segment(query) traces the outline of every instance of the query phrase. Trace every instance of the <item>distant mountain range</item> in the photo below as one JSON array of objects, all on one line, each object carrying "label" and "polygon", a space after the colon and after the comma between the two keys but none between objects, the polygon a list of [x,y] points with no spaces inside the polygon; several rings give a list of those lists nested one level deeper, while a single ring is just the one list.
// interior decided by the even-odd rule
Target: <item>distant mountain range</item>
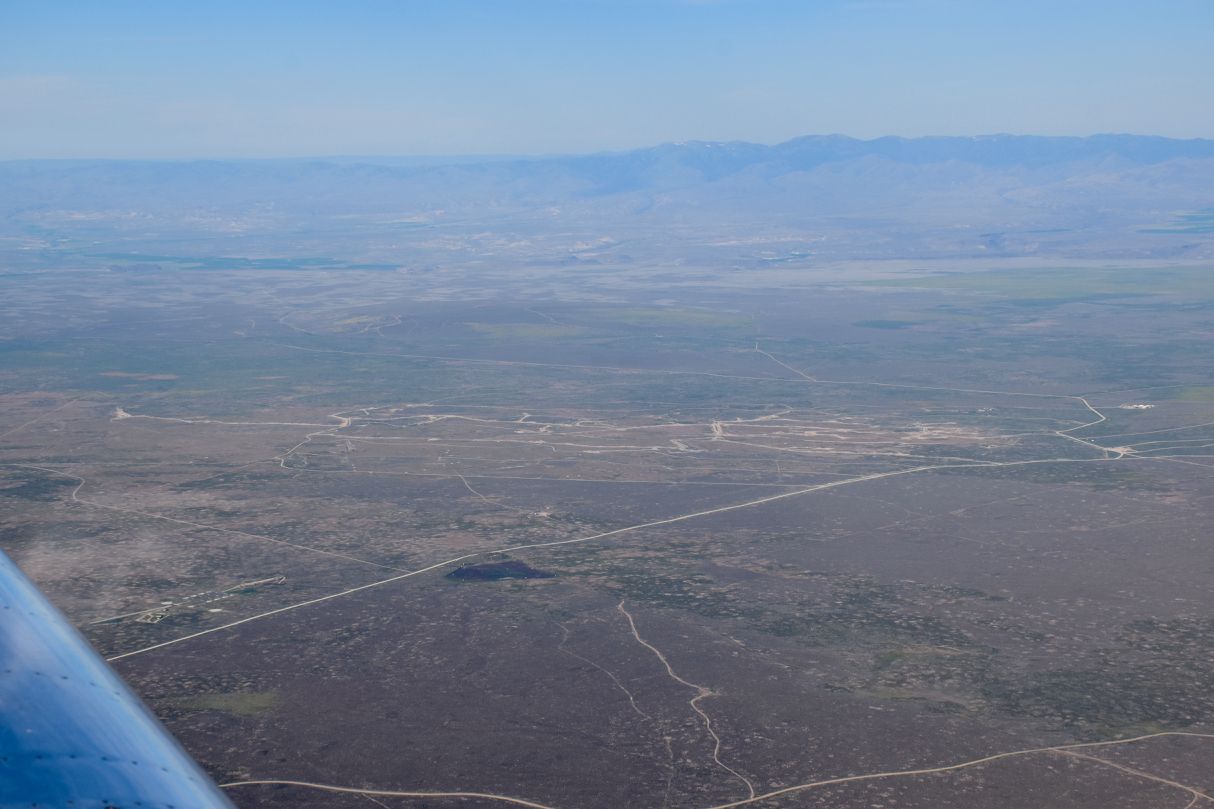
[{"label": "distant mountain range", "polygon": [[[802,137],[772,146],[740,142],[685,142],[626,152],[534,158],[333,158],[261,160],[136,161],[13,161],[0,163],[0,219],[5,230],[32,222],[42,226],[116,217],[184,227],[218,218],[249,225],[284,218],[386,217],[400,218],[544,216],[583,223],[678,222],[708,225],[779,221],[795,226],[845,218],[907,231],[960,227],[1005,231],[1067,229],[1121,233],[1168,229],[1193,213],[1214,209],[1214,140],[1115,135],[1083,137],[993,136],[858,139],[831,135]],[[1153,241],[1150,250],[1192,255],[1195,244],[1209,242],[1201,229],[1178,227],[1195,241]]]},{"label": "distant mountain range", "polygon": [[905,172],[940,173],[1010,172],[1040,179],[1123,172],[1179,161],[1214,161],[1214,140],[1127,135],[1101,135],[1086,137],[992,136],[858,139],[836,135],[802,137],[771,146],[742,142],[690,141],[625,152],[534,158],[394,158],[358,157],[262,160],[135,161],[84,160],[0,162],[0,203],[9,211],[31,204],[54,204],[111,198],[113,194],[178,190],[192,194],[202,191],[217,203],[270,195],[287,204],[301,192],[312,193],[341,183],[380,195],[396,188],[408,199],[416,189],[444,186],[452,199],[467,199],[487,190],[554,199],[644,191],[666,191],[716,183],[741,176],[772,181],[834,167],[867,173],[884,166]]}]

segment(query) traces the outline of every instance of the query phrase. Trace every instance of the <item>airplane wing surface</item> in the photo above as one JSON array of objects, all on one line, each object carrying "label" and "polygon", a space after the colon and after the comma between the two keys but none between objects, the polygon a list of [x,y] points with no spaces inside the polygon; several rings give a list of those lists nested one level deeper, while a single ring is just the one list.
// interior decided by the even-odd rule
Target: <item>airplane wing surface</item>
[{"label": "airplane wing surface", "polygon": [[231,809],[231,804],[121,680],[8,557],[0,551],[0,807],[162,809]]}]

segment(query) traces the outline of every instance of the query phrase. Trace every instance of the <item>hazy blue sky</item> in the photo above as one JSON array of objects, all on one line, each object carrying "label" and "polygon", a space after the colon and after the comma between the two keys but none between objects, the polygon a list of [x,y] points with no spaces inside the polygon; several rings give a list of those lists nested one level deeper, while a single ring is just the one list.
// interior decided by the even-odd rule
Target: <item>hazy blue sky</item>
[{"label": "hazy blue sky", "polygon": [[734,138],[771,143],[810,132],[861,136],[1008,132],[1078,134],[1114,131],[1214,138],[1214,0],[797,0],[351,0],[324,2],[61,0],[0,0],[0,157],[149,157],[576,152],[626,148],[673,140]]}]

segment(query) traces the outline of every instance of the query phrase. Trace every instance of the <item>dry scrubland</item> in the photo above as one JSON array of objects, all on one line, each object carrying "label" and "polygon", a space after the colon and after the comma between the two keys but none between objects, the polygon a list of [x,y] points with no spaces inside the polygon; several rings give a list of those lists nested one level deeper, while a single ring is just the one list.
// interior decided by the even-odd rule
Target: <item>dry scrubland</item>
[{"label": "dry scrubland", "polygon": [[1200,807],[1214,787],[1214,545],[1214,394],[1214,274],[1201,213],[1156,214],[1106,230],[950,230],[948,223],[819,220],[817,225],[770,220],[715,226],[564,214],[337,216],[293,231],[273,215],[214,211],[189,221],[111,213],[90,218],[45,208],[9,217],[0,292],[0,542],[113,663],[240,806],[601,808],[816,807]]}]

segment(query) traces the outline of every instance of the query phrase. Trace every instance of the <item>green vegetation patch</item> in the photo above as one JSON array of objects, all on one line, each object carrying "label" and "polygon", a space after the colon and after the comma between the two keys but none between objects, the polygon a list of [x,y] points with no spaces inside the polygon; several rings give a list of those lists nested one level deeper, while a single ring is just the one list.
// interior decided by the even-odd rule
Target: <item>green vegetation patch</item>
[{"label": "green vegetation patch", "polygon": [[67,496],[79,481],[73,479],[46,475],[31,475],[0,479],[0,498],[15,498],[43,502],[52,502]]},{"label": "green vegetation patch", "polygon": [[382,271],[399,269],[399,265],[383,263],[354,263],[326,257],[313,258],[297,257],[254,258],[235,256],[182,256],[127,253],[84,253],[88,257],[118,262],[108,267],[112,271],[145,272],[159,272],[166,268],[196,270],[270,270],[313,269],[345,269]]},{"label": "green vegetation patch", "polygon": [[1214,267],[1059,268],[1030,268],[976,272],[958,272],[868,281],[869,286],[950,290],[986,293],[1014,300],[1043,302],[1143,296],[1176,295],[1191,298],[1207,299],[1214,296]]},{"label": "green vegetation patch", "polygon": [[1141,233],[1168,233],[1181,234],[1214,233],[1214,209],[1205,209],[1177,215],[1169,224],[1139,229]]},{"label": "green vegetation patch", "polygon": [[1170,398],[1181,401],[1198,402],[1214,402],[1214,386],[1192,386],[1175,389],[1171,393]]},{"label": "green vegetation patch", "polygon": [[738,327],[750,325],[752,321],[750,317],[735,313],[709,310],[668,307],[632,307],[591,310],[587,314],[596,319],[636,326],[661,326]]},{"label": "green vegetation patch", "polygon": [[173,699],[174,704],[183,709],[191,711],[217,711],[239,716],[257,716],[273,710],[280,704],[280,697],[276,691],[258,691],[254,692],[209,693]]},{"label": "green vegetation patch", "polygon": [[874,319],[872,320],[864,320],[855,322],[853,325],[861,327],[870,328],[896,330],[909,328],[919,324],[919,321],[887,319]]},{"label": "green vegetation patch", "polygon": [[589,330],[584,327],[568,324],[538,323],[486,323],[473,322],[465,324],[477,333],[484,334],[496,339],[554,339],[574,337],[586,334]]}]

